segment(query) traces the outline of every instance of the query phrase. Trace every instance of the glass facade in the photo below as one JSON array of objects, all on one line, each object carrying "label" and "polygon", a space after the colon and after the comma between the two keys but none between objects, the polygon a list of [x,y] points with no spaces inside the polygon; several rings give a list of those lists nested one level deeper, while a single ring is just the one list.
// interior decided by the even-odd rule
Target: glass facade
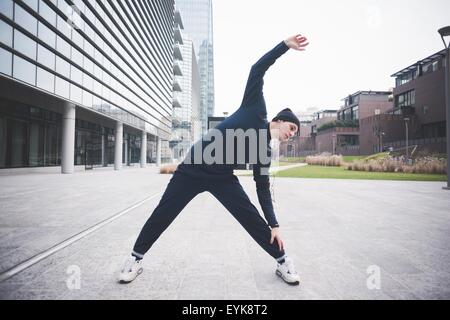
[{"label": "glass facade", "polygon": [[214,77],[213,38],[213,27],[212,0],[175,0],[176,6],[180,12],[182,19],[185,33],[191,37],[194,43],[195,51],[198,61],[198,66],[200,75],[201,87],[200,105],[202,110],[201,114],[202,128],[203,133],[207,131],[207,121],[209,116],[214,116]]},{"label": "glass facade", "polygon": [[[0,78],[6,77],[28,86],[32,86],[56,98],[66,100],[80,108],[95,111],[135,129],[147,131],[154,138],[148,140],[148,162],[155,162],[156,153],[155,136],[159,136],[163,141],[170,139],[172,123],[173,44],[174,0],[148,1],[127,1],[113,0],[109,1],[53,0],[0,0]],[[0,145],[2,149],[0,168],[15,167],[60,165],[61,122],[35,124],[17,102],[15,107],[9,106],[9,111],[0,108]],[[75,153],[75,165],[100,165],[114,162],[114,137],[109,128],[97,126],[86,128],[77,119]],[[137,137],[124,133],[130,152],[124,155],[128,163],[139,162],[140,135]],[[45,114],[45,106],[25,108],[38,109]],[[0,101],[5,102],[12,98],[0,95]],[[99,140],[104,147],[99,156]]]},{"label": "glass facade", "polygon": [[53,112],[38,108],[22,105],[16,105],[6,101],[2,101],[0,105],[1,110],[0,115],[0,168],[30,167],[37,166],[51,166],[60,165],[61,133],[61,115]]},{"label": "glass facade", "polygon": [[[172,92],[173,0],[136,2],[132,1],[74,1],[75,7],[67,0],[2,0],[0,7],[1,18],[0,22],[2,50],[0,71],[4,74],[74,102],[82,107],[93,108],[118,120],[138,128],[153,128],[154,134],[158,131],[165,140],[170,137],[172,109]],[[8,61],[12,61],[11,69]]]}]

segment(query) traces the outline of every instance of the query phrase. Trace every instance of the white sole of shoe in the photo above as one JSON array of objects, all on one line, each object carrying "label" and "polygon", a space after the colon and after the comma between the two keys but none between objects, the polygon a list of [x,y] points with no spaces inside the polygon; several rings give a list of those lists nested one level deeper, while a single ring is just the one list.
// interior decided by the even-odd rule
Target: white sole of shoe
[{"label": "white sole of shoe", "polygon": [[126,284],[130,283],[136,279],[138,275],[139,276],[143,271],[143,268],[140,268],[134,277],[130,278],[127,278],[119,277],[119,283],[122,284]]},{"label": "white sole of shoe", "polygon": [[283,274],[278,270],[276,270],[276,275],[280,277],[283,281],[290,285],[295,286],[293,285],[298,285],[301,283],[297,280],[298,281],[289,281],[283,277]]}]

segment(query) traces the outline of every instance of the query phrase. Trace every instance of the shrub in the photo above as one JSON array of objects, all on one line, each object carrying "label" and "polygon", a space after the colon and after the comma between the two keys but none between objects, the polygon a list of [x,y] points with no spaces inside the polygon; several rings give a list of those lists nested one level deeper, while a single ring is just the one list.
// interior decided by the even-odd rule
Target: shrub
[{"label": "shrub", "polygon": [[164,165],[160,167],[160,173],[163,174],[173,174],[177,168],[177,165],[175,164],[167,164],[169,165]]},{"label": "shrub", "polygon": [[333,166],[341,166],[343,163],[343,157],[340,155],[331,155],[328,153],[322,153],[324,154],[314,156],[310,156],[306,157],[306,163],[310,165]]},{"label": "shrub", "polygon": [[434,174],[447,174],[446,159],[442,158],[428,157],[419,158],[411,165],[406,164],[402,157],[398,158],[388,157],[383,159],[374,159],[366,161],[361,161],[349,164],[348,170],[360,171],[389,172],[417,173]]}]

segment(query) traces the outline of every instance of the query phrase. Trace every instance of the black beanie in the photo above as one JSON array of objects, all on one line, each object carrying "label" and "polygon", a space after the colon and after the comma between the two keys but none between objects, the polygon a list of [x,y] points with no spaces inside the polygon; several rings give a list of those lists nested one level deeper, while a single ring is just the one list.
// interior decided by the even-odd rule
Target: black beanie
[{"label": "black beanie", "polygon": [[296,115],[294,114],[290,108],[285,108],[276,115],[272,120],[272,121],[276,121],[279,120],[291,122],[296,124],[298,128],[299,131],[300,129],[300,122]]}]

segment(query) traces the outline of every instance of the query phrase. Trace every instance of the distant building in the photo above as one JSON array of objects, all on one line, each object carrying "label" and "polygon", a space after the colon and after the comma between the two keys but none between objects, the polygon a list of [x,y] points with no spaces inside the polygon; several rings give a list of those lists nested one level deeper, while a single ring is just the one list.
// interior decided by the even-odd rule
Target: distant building
[{"label": "distant building", "polygon": [[[409,127],[409,145],[418,145],[423,152],[433,152],[446,153],[446,147],[445,141],[446,133],[445,88],[445,59],[444,61],[445,50],[442,50],[403,69],[392,75],[395,79],[394,98],[394,107],[386,113],[402,116],[403,119],[408,118]],[[406,131],[400,139],[387,145],[397,148],[405,146]],[[402,128],[407,128],[403,122]]]},{"label": "distant building", "polygon": [[200,99],[201,111],[200,116],[201,118],[202,132],[199,137],[206,133],[208,117],[214,115],[214,62],[213,27],[213,17],[212,0],[176,0],[176,5],[182,15],[185,32],[192,38],[197,57],[200,79]]},{"label": "distant building", "polygon": [[[335,149],[333,153],[345,155],[354,155],[371,154],[377,152],[381,148],[378,143],[374,143],[374,139],[381,141],[380,135],[383,133],[379,126],[375,129],[365,127],[372,122],[366,119],[380,115],[391,109],[393,105],[393,97],[391,91],[359,91],[343,99],[345,105],[340,108],[337,119],[349,125],[336,129],[339,131],[344,131],[348,132],[345,136],[340,133],[335,133]],[[383,119],[387,119],[385,116]]]},{"label": "distant building", "polygon": [[180,13],[177,9],[175,12],[175,48],[176,52],[174,64],[174,80],[176,84],[174,88],[172,129],[171,147],[174,160],[179,161],[183,160],[191,146],[196,141],[195,136],[200,134],[199,128],[201,119],[199,117],[200,111],[200,81],[199,74],[193,42],[189,36],[183,32],[183,24]]}]

